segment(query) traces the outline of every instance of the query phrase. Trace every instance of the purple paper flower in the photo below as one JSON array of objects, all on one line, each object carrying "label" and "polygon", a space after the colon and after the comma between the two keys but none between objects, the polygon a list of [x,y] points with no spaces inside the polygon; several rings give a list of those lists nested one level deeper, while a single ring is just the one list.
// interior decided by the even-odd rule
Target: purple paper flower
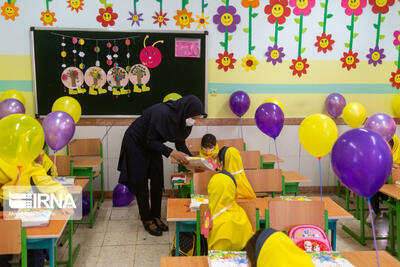
[{"label": "purple paper flower", "polygon": [[377,65],[378,64],[382,64],[382,59],[386,57],[387,56],[383,54],[384,50],[383,48],[381,49],[380,50],[378,46],[374,48],[376,49],[369,48],[370,53],[365,56],[369,59],[368,64],[373,64],[375,68]]},{"label": "purple paper flower", "polygon": [[273,65],[276,65],[277,62],[282,63],[282,59],[285,55],[283,52],[283,47],[278,47],[277,44],[273,44],[275,45],[271,47],[268,47],[268,51],[266,53],[267,58],[267,62],[272,62]]},{"label": "purple paper flower", "polygon": [[138,14],[136,10],[132,13],[130,10],[129,13],[130,17],[126,20],[130,20],[132,21],[131,26],[134,26],[135,22],[139,27],[140,25],[140,21],[141,21],[145,20],[142,18],[143,14],[144,13],[140,13]]},{"label": "purple paper flower", "polygon": [[219,26],[217,28],[219,32],[224,33],[227,29],[229,33],[232,33],[236,31],[236,25],[240,23],[240,15],[236,14],[236,8],[230,5],[227,9],[225,6],[220,6],[217,11],[219,13],[213,16],[213,22]]}]

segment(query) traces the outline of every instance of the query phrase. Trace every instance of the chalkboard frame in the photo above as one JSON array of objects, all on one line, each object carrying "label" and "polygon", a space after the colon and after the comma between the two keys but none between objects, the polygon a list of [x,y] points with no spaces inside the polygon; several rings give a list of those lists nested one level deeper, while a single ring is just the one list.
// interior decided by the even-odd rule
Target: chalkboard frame
[{"label": "chalkboard frame", "polygon": [[[119,33],[117,32],[126,33],[131,32],[132,34],[139,33],[148,33],[177,34],[181,35],[190,34],[197,34],[204,35],[204,67],[205,65],[204,74],[204,79],[205,83],[204,88],[204,102],[205,110],[208,111],[208,31],[184,31],[162,30],[153,30],[135,29],[135,31],[123,30],[110,30],[90,28],[74,28],[54,27],[50,28],[40,27],[30,27],[30,42],[31,58],[32,66],[33,84],[33,88],[35,111],[35,118],[43,118],[48,114],[39,114],[38,105],[37,87],[36,70],[35,47],[34,30],[47,31],[58,31],[56,32],[65,31],[92,32],[102,32]],[[136,118],[140,116],[140,114],[128,115],[123,114],[117,115],[88,115],[82,114],[81,118]]]}]

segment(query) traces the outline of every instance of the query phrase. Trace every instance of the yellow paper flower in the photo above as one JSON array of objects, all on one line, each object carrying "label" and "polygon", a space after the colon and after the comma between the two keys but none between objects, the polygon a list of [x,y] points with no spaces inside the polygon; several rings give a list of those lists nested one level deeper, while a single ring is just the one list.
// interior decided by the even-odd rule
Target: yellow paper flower
[{"label": "yellow paper flower", "polygon": [[247,56],[242,59],[242,65],[245,69],[247,71],[251,70],[253,71],[255,70],[257,65],[258,65],[258,60],[253,56],[249,54]]},{"label": "yellow paper flower", "polygon": [[18,12],[19,8],[14,5],[14,3],[8,4],[7,0],[1,8],[2,12],[1,11],[1,15],[5,17],[5,20],[12,19],[10,20],[15,21],[15,17],[19,16],[19,14]]},{"label": "yellow paper flower", "polygon": [[204,17],[204,13],[202,13],[201,16],[197,15],[196,14],[197,19],[194,21],[198,23],[197,29],[199,29],[200,27],[204,27],[202,28],[206,29],[206,24],[210,24],[209,23],[208,21],[209,17]]},{"label": "yellow paper flower", "polygon": [[40,19],[43,23],[44,26],[48,25],[53,26],[53,23],[57,21],[57,19],[55,17],[55,12],[51,12],[48,10],[45,11],[47,12],[41,12],[42,16]]},{"label": "yellow paper flower", "polygon": [[182,10],[177,10],[177,15],[174,16],[175,21],[176,19],[176,24],[178,27],[179,25],[181,29],[184,29],[185,27],[190,28],[192,22],[194,22],[194,20],[192,17],[192,12],[188,12],[186,8]]}]

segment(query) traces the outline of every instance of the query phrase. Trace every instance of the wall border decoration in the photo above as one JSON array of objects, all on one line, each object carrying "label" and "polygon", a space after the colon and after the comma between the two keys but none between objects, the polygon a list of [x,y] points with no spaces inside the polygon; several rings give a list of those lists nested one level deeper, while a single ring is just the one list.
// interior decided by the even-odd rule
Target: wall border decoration
[{"label": "wall border decoration", "polygon": [[137,2],[139,2],[139,0],[133,0],[133,12],[129,11],[129,17],[126,19],[131,21],[131,25],[132,27],[136,24],[139,28],[140,26],[140,22],[145,20],[143,18],[143,13],[138,13],[137,8]]},{"label": "wall border decoration", "polygon": [[160,10],[159,8],[159,13],[155,12],[155,16],[152,16],[152,17],[155,21],[154,20],[153,24],[159,24],[159,28],[161,28],[164,24],[164,26],[168,25],[165,23],[170,20],[170,19],[165,16],[167,16],[167,12],[163,13],[162,9],[163,5],[163,0],[155,0],[160,3],[159,4]]},{"label": "wall border decoration", "polygon": [[202,0],[201,3],[201,15],[196,15],[197,19],[193,20],[197,23],[198,23],[197,29],[200,29],[200,27],[204,27],[202,28],[207,29],[207,24],[211,24],[208,21],[209,18],[211,17],[207,16],[206,18],[204,12],[208,5],[208,3],[205,3],[205,0]]},{"label": "wall border decoration", "polygon": [[53,26],[53,22],[54,23],[58,20],[55,17],[55,12],[50,12],[49,6],[49,2],[53,1],[51,0],[45,0],[46,2],[46,10],[45,12],[41,12],[41,16],[40,20],[42,21],[44,26]]},{"label": "wall border decoration", "polygon": [[260,5],[259,0],[242,0],[242,6],[249,9],[249,21],[248,28],[244,28],[243,31],[248,34],[248,53],[242,60],[242,67],[244,67],[247,72],[250,70],[254,71],[255,70],[257,65],[258,65],[258,61],[255,56],[252,55],[252,51],[256,48],[252,44],[252,19],[257,17],[259,13],[253,13],[253,8],[257,8]]},{"label": "wall border decoration", "polygon": [[15,21],[15,18],[19,16],[18,10],[20,9],[16,6],[15,7],[16,0],[8,0],[6,1],[5,1],[3,6],[1,6],[1,9],[2,11],[0,15],[4,17],[6,21],[10,19],[11,21]]},{"label": "wall border decoration", "polygon": [[323,29],[322,33],[321,35],[316,37],[317,41],[314,45],[314,46],[318,47],[317,52],[323,52],[324,54],[328,51],[332,51],[334,47],[332,47],[335,42],[332,38],[332,34],[326,34],[326,32],[327,20],[333,17],[333,14],[329,14],[328,11],[328,1],[330,0],[325,0],[325,2],[321,2],[320,5],[324,10],[324,16],[323,21],[318,22],[318,23]]}]

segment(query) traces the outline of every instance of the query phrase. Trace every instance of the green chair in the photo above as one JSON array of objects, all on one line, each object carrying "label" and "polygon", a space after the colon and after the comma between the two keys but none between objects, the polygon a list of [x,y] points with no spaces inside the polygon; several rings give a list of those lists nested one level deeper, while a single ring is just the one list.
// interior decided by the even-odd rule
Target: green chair
[{"label": "green chair", "polygon": [[27,248],[26,229],[21,227],[21,220],[6,220],[0,219],[0,234],[1,238],[0,247],[0,255],[13,254],[21,254],[21,267],[27,267]]},{"label": "green chair", "polygon": [[[236,203],[243,208],[247,215],[253,228],[254,233],[255,232],[260,229],[259,211],[256,207],[256,203],[253,201],[241,201]],[[203,219],[205,213],[208,209],[208,205],[204,204],[200,206],[200,210],[197,210],[196,219],[196,250],[197,256],[200,256],[201,250],[200,237],[201,239],[201,228],[203,224],[204,220]]]}]

